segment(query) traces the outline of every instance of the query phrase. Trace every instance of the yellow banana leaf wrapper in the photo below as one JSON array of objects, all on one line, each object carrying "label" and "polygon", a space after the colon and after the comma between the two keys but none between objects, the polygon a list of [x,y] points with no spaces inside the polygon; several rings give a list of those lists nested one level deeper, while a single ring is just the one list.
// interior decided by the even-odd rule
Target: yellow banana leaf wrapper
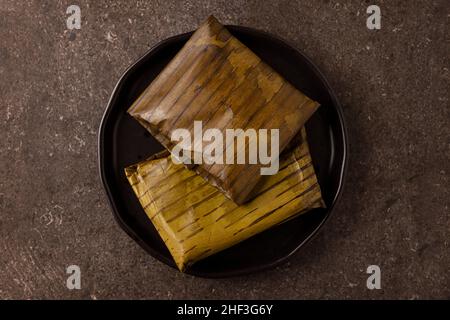
[{"label": "yellow banana leaf wrapper", "polygon": [[138,164],[126,168],[125,173],[142,206],[168,248],[178,268],[182,271],[188,266],[199,260],[225,249],[269,228],[313,208],[325,207],[311,159],[304,128],[299,136],[300,143],[289,151],[283,154],[280,160],[280,169],[277,174],[263,177],[251,193],[252,200],[243,205],[238,205],[209,183],[200,175],[180,164],[174,164],[170,156],[155,159],[151,158]]},{"label": "yellow banana leaf wrapper", "polygon": [[[172,135],[176,129],[186,129],[194,137],[195,121],[201,122],[204,130],[215,128],[225,134],[225,129],[255,129],[279,129],[279,151],[282,152],[291,139],[297,135],[302,127],[319,105],[298,90],[236,38],[221,24],[214,17],[210,17],[200,26],[183,47],[133,104],[128,111],[138,121],[168,150],[172,152],[177,143],[171,140]],[[253,188],[263,177],[260,173],[261,164],[218,163],[208,164],[204,163],[197,163],[194,169],[239,205],[248,201]],[[189,160],[195,158],[195,154],[201,154],[204,146],[201,142],[182,146],[183,153]],[[231,144],[224,144],[220,154],[233,153]]]}]

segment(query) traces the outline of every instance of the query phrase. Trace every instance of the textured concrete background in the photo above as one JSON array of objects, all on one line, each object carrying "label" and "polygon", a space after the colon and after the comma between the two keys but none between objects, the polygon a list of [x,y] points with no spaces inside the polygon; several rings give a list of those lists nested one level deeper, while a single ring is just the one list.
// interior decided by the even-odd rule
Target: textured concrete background
[{"label": "textured concrete background", "polygon": [[[449,187],[450,161],[449,96],[450,10],[448,1],[178,1],[16,1],[0,0],[0,220],[0,298],[328,298],[450,298],[450,254]],[[334,215],[319,235],[303,250],[277,269],[249,276],[223,280],[204,280],[181,274],[150,257],[116,225],[100,183],[97,168],[97,133],[100,120],[112,89],[122,72],[151,46],[164,38],[193,29],[211,13],[223,22],[254,27],[279,35],[307,53],[325,73],[343,104],[349,129],[351,153],[348,178],[342,199]],[[373,32],[366,28],[366,9],[369,4],[379,4],[382,11],[382,30]],[[82,28],[73,33],[66,30],[66,9],[71,3],[81,6]],[[366,267],[376,263],[382,268],[382,290],[369,291],[366,287]],[[69,291],[66,287],[65,267],[78,264],[82,271],[82,290]]]}]

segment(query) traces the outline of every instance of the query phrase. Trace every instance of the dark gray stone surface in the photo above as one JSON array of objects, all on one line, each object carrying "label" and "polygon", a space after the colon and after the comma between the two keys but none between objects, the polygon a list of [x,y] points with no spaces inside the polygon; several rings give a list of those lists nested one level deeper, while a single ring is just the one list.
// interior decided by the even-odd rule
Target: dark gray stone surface
[{"label": "dark gray stone surface", "polygon": [[[0,0],[0,7],[0,183],[0,298],[366,298],[450,298],[450,241],[449,201],[450,147],[449,134],[450,43],[449,30],[450,10],[448,1],[175,1],[16,1]],[[349,129],[351,154],[348,178],[342,199],[334,215],[321,232],[306,248],[276,269],[248,276],[223,280],[199,279],[176,272],[149,256],[117,226],[110,211],[97,172],[97,130],[110,93],[122,72],[152,45],[167,37],[193,29],[210,14],[215,14],[222,22],[254,27],[279,35],[307,53],[325,73],[343,104]],[[366,28],[366,7],[371,4],[379,4],[382,11],[382,30],[372,32]],[[73,32],[66,30],[66,8],[71,4],[81,5],[82,28]],[[82,289],[70,291],[66,288],[66,266],[78,264],[82,271]],[[366,289],[366,267],[372,264],[380,265],[382,272],[382,290]]]}]

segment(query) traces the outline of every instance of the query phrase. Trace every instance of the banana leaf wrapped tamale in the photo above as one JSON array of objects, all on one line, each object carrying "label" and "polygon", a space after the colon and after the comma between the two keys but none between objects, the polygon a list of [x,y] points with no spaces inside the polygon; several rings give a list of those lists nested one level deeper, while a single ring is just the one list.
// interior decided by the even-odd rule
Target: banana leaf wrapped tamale
[{"label": "banana leaf wrapped tamale", "polygon": [[[280,153],[317,108],[318,104],[301,93],[231,34],[214,17],[210,17],[199,28],[179,52],[133,104],[128,111],[134,117],[156,137],[169,151],[173,151],[175,144],[171,139],[174,129],[185,128],[194,135],[194,121],[201,121],[204,130],[212,128],[218,129],[225,135],[225,129],[268,129],[279,129],[279,149]],[[224,163],[203,164],[194,165],[194,170],[236,203],[241,204],[250,199],[250,194],[261,178],[261,163],[251,164]],[[192,159],[203,150],[203,141],[186,147],[184,155]],[[226,143],[221,152],[239,152]]]},{"label": "banana leaf wrapped tamale", "polygon": [[178,268],[182,271],[188,266],[197,261],[229,247],[275,225],[283,222],[310,209],[325,206],[321,194],[311,159],[304,129],[298,135],[300,142],[288,152],[283,153],[280,160],[280,170],[276,175],[262,177],[251,193],[252,200],[243,205],[238,205],[208,183],[204,178],[180,164],[174,164],[170,156],[150,159],[125,169],[126,176],[142,206],[171,253]]}]

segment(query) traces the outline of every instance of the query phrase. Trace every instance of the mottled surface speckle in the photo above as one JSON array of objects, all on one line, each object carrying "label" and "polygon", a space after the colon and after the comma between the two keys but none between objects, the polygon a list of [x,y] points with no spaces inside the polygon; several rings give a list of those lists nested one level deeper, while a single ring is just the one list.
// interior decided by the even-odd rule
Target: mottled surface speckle
[{"label": "mottled surface speckle", "polygon": [[[73,2],[0,0],[0,175],[0,298],[359,298],[450,298],[450,227],[449,198],[450,151],[449,100],[450,76],[448,55],[450,51],[449,32],[450,10],[448,1],[238,1],[75,1],[81,6],[82,30],[66,30],[66,8]],[[306,248],[276,269],[244,277],[222,280],[199,279],[179,273],[150,257],[117,226],[109,209],[97,172],[97,129],[110,94],[122,72],[151,46],[164,38],[194,29],[211,13],[224,23],[249,26],[268,31],[286,39],[309,55],[325,73],[343,105],[349,129],[351,155],[347,182],[343,196],[331,220]],[[382,30],[372,32],[366,28],[367,5],[379,4],[382,12]],[[82,271],[82,290],[69,291],[66,287],[66,266],[78,264]],[[366,289],[366,267],[372,264],[380,265],[382,272],[382,290]]]}]

